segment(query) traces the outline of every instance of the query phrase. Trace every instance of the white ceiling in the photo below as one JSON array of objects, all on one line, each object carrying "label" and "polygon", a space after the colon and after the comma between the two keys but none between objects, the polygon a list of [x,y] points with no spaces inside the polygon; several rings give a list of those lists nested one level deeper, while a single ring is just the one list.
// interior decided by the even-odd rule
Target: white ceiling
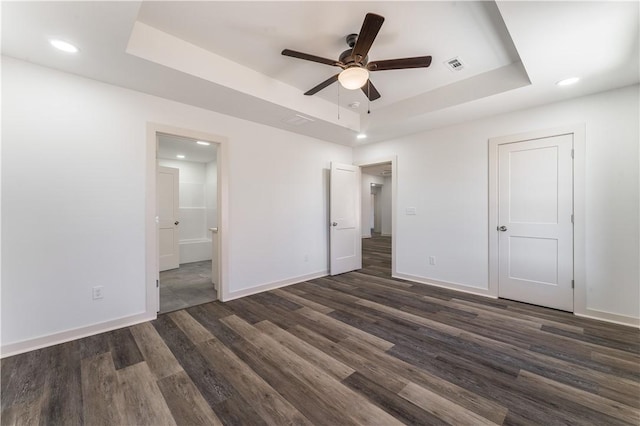
[{"label": "white ceiling", "polygon": [[[2,2],[2,54],[57,69],[329,141],[355,146],[491,115],[633,84],[639,82],[638,2],[438,2],[424,1],[402,2],[265,2],[50,2]],[[434,56],[430,68],[375,72],[370,77],[383,96],[370,104],[371,114],[367,114],[368,103],[362,92],[339,89],[337,83],[310,97],[302,93],[340,70],[333,67],[282,56],[281,49],[287,48],[334,59],[347,48],[343,37],[358,30],[367,11],[383,15],[386,19],[369,55],[371,60],[428,55]],[[60,37],[78,45],[81,51],[73,56],[55,51],[47,44],[50,37]],[[450,72],[442,63],[457,55],[466,63],[464,71]],[[554,82],[570,76],[581,76],[581,83],[568,87],[557,87]],[[297,114],[314,120],[296,126],[286,122]],[[368,139],[355,140],[358,132],[367,132]],[[360,107],[352,110],[346,105],[359,100]]]},{"label": "white ceiling", "polygon": [[388,177],[392,176],[392,165],[389,161],[389,163],[383,163],[367,166],[361,167],[361,173],[371,175],[377,176]]},{"label": "white ceiling", "polygon": [[[186,161],[206,163],[216,160],[217,156],[217,144],[212,144],[207,146],[198,144],[196,140],[163,134],[158,136],[157,158],[179,161]],[[184,156],[184,158],[177,158],[178,154]]]}]

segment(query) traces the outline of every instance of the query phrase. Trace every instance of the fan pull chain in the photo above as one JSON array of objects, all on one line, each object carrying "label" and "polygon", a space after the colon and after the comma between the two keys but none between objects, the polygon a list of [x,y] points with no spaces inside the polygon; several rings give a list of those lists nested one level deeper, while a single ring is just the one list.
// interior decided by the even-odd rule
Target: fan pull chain
[{"label": "fan pull chain", "polygon": [[337,107],[338,107],[337,114],[338,120],[340,120],[340,84],[338,84],[337,87],[338,96],[338,100]]},{"label": "fan pull chain", "polygon": [[368,94],[367,92],[368,104],[368,109],[367,113],[370,114],[370,84],[370,80],[367,80],[368,90],[367,88]]}]

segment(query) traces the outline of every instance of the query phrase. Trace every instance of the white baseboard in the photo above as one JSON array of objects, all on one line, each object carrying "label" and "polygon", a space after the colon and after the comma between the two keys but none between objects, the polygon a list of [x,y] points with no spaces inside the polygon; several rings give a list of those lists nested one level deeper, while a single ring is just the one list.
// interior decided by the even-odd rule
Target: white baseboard
[{"label": "white baseboard", "polygon": [[586,313],[582,313],[574,312],[575,316],[598,320],[636,328],[640,328],[640,319],[604,311],[596,310],[587,308]]},{"label": "white baseboard", "polygon": [[117,329],[156,319],[156,314],[150,315],[145,313],[138,314],[74,329],[67,330],[49,335],[35,338],[13,343],[2,345],[0,349],[0,358],[3,358],[58,344]]},{"label": "white baseboard", "polygon": [[431,286],[453,290],[476,295],[490,298],[497,299],[497,295],[490,294],[488,290],[466,286],[460,284],[424,278],[408,274],[396,272],[393,277]]},{"label": "white baseboard", "polygon": [[327,276],[330,273],[326,270],[314,273],[295,277],[293,277],[288,279],[269,283],[246,289],[230,292],[222,302],[225,302],[259,293],[275,289],[310,280]]}]

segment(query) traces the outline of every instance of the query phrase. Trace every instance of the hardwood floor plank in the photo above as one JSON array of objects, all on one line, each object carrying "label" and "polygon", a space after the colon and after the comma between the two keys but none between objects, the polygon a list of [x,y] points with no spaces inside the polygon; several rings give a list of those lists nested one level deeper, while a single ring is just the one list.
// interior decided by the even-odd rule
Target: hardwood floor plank
[{"label": "hardwood floor plank", "polygon": [[630,424],[640,424],[640,410],[616,402],[592,393],[587,392],[535,374],[524,370],[519,373],[518,380],[527,386],[538,390],[542,393],[546,393],[551,398],[558,397],[570,400],[584,406],[616,418]]},{"label": "hardwood floor plank", "polygon": [[110,349],[114,360],[115,368],[118,370],[135,364],[143,361],[143,358],[129,328],[125,328],[106,333]]},{"label": "hardwood floor plank", "polygon": [[267,383],[288,401],[315,425],[350,425],[355,424],[352,420],[346,419],[323,399],[319,399],[305,383],[293,375],[288,375],[282,372],[282,366],[279,359],[272,359],[264,355],[260,349],[243,339],[233,344],[232,349],[237,356],[264,379]]},{"label": "hardwood floor plank", "polygon": [[330,313],[333,309],[327,307],[323,305],[304,298],[297,295],[286,290],[286,289],[279,289],[273,290],[273,293],[281,297],[289,300],[296,303],[301,306],[305,306],[324,314]]},{"label": "hardwood floor plank", "polygon": [[619,350],[636,354],[640,354],[640,343],[617,340],[611,336],[605,337],[595,336],[583,333],[575,333],[555,326],[543,325],[541,331],[570,338],[576,341],[594,344],[592,345],[608,348],[618,349]]},{"label": "hardwood floor plank", "polygon": [[309,421],[293,406],[230,350],[217,340],[213,339],[199,344],[198,349],[209,361],[220,365],[220,369],[235,389],[253,408],[258,415],[269,424],[279,425],[284,424],[311,425]]},{"label": "hardwood floor plank", "polygon": [[0,416],[0,425],[5,426],[25,426],[36,425],[47,422],[41,421],[42,403],[43,394],[40,396],[33,400],[12,405],[3,410]]},{"label": "hardwood floor plank", "polygon": [[240,339],[238,335],[220,321],[220,319],[233,314],[232,310],[225,310],[225,315],[218,316],[222,313],[217,309],[212,309],[212,303],[211,303],[186,309],[186,312],[199,322],[204,327],[219,340],[229,346],[234,342]]},{"label": "hardwood floor plank", "polygon": [[640,374],[640,362],[631,361],[613,356],[604,354],[597,351],[591,351],[591,357],[594,361],[614,367],[620,369],[629,371],[636,374]]},{"label": "hardwood floor plank", "polygon": [[364,395],[374,403],[386,411],[405,424],[410,425],[431,425],[433,426],[444,425],[450,424],[401,397],[397,393],[393,392],[371,380],[358,372],[356,372],[343,380],[344,384]]},{"label": "hardwood floor plank", "polygon": [[213,336],[206,328],[193,318],[190,314],[183,310],[170,313],[169,316],[173,321],[191,341],[195,346],[212,338]]},{"label": "hardwood floor plank", "polygon": [[499,423],[503,420],[508,412],[507,408],[489,399],[467,390],[450,382],[401,360],[382,351],[372,351],[353,339],[349,338],[340,343],[356,352],[365,355],[373,365],[382,365],[393,374],[405,378],[407,382],[411,381],[444,397],[492,421]]},{"label": "hardwood floor plank", "polygon": [[[492,318],[499,321],[514,322],[520,323],[524,325],[529,325],[533,328],[539,329],[544,325],[552,326],[578,333],[584,333],[584,328],[562,323],[554,320],[550,320],[533,316],[515,312],[506,308],[499,308],[483,305],[480,301],[476,302],[454,298],[448,304],[451,306],[457,307],[462,310],[466,310],[482,316]],[[423,296],[423,299],[430,300],[428,296]]]},{"label": "hardwood floor plank", "polygon": [[419,386],[413,383],[410,383],[398,393],[402,397],[437,417],[450,424],[461,425],[494,425],[503,423],[495,423],[468,410],[437,394]]},{"label": "hardwood floor plank", "polygon": [[152,426],[161,425],[170,426],[176,424],[171,412],[156,382],[155,377],[149,369],[146,363],[142,362],[116,371],[118,378],[119,384],[125,397],[124,408],[125,424],[134,425],[147,425]]},{"label": "hardwood floor plank", "polygon": [[215,371],[196,349],[196,347],[171,319],[168,315],[165,314],[160,316],[153,324],[156,329],[185,371],[189,376],[209,405],[213,407],[216,404],[230,397],[233,393],[232,387],[219,373]]},{"label": "hardwood floor plank", "polygon": [[380,384],[392,392],[396,392],[403,388],[407,384],[407,380],[390,372],[383,366],[372,362],[366,357],[348,349],[338,343],[334,342],[315,332],[300,325],[297,325],[287,331],[309,344],[317,348],[326,354],[336,359],[373,381]]},{"label": "hardwood floor plank", "polygon": [[337,379],[341,380],[352,374],[355,370],[351,368],[307,343],[270,322],[265,320],[254,325],[257,328],[275,340],[284,347],[287,348]]},{"label": "hardwood floor plank", "polygon": [[83,397],[83,414],[85,425],[121,425],[127,423],[124,414],[125,404],[124,395],[121,389],[111,354],[109,352],[81,360],[82,391]]},{"label": "hardwood floor plank", "polygon": [[179,425],[204,425],[218,426],[223,424],[198,390],[189,377],[182,369],[172,375],[167,376],[157,381],[158,386],[175,421]]},{"label": "hardwood floor plank", "polygon": [[80,350],[80,355],[81,359],[92,358],[98,355],[106,353],[110,351],[109,342],[107,337],[108,333],[102,333],[100,334],[86,337],[79,340],[78,342]]},{"label": "hardwood floor plank", "polygon": [[[389,425],[400,424],[397,420],[366,400],[360,395],[354,392],[329,375],[280,345],[275,341],[248,323],[237,317],[232,316],[222,320],[245,338],[249,342],[257,347],[267,356],[283,358],[287,366],[286,374],[294,374],[298,379],[302,380],[317,397],[325,400],[339,412],[352,419],[357,423],[366,424],[372,424],[376,423]],[[299,311],[309,308],[303,308]]]},{"label": "hardwood floor plank", "polygon": [[274,307],[278,307],[285,310],[289,311],[293,311],[305,306],[281,296],[274,292],[263,292],[255,295],[252,299],[266,306]]},{"label": "hardwood floor plank", "polygon": [[298,310],[296,312],[305,317],[317,323],[342,335],[342,338],[353,337],[361,340],[373,346],[383,350],[387,350],[393,347],[393,343],[377,337],[323,314],[305,307]]},{"label": "hardwood floor plank", "polygon": [[0,388],[2,412],[14,405],[22,404],[26,407],[33,401],[40,400],[48,374],[47,365],[44,358],[48,352],[44,350],[39,351],[32,351],[22,355],[6,358],[2,360],[1,369],[1,377]]},{"label": "hardwood floor plank", "polygon": [[411,322],[421,326],[423,326],[437,330],[454,336],[457,336],[463,331],[455,327],[450,326],[446,324],[435,321],[416,315],[397,309],[367,300],[362,300],[362,299],[356,302],[357,304],[371,308]]},{"label": "hardwood floor plank", "polygon": [[45,419],[52,424],[58,424],[62,425],[83,423],[83,411],[80,352],[77,340],[46,348],[43,352],[46,356],[47,361],[45,365],[48,372],[46,382],[46,397],[43,397],[41,419]]},{"label": "hardwood floor plank", "polygon": [[214,407],[215,412],[224,425],[233,426],[244,426],[248,425],[253,426],[266,426],[269,424],[264,420],[259,417],[259,416],[247,402],[238,395],[236,395],[218,403]]},{"label": "hardwood floor plank", "polygon": [[158,380],[182,371],[182,368],[161,337],[150,323],[143,323],[131,327],[130,330],[149,368]]}]

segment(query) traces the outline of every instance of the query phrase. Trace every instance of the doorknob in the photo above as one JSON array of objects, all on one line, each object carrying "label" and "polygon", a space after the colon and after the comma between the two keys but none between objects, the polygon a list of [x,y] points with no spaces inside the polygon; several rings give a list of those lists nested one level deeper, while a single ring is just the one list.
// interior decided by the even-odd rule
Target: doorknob
[{"label": "doorknob", "polygon": [[174,224],[175,225],[177,225],[175,226],[179,225],[179,221],[175,221]]},{"label": "doorknob", "polygon": [[497,230],[503,232],[507,231],[507,227],[503,225],[504,226],[499,226],[498,225]]},{"label": "doorknob", "polygon": [[334,226],[334,227],[338,225],[338,223],[336,222],[332,222],[332,226]]}]

